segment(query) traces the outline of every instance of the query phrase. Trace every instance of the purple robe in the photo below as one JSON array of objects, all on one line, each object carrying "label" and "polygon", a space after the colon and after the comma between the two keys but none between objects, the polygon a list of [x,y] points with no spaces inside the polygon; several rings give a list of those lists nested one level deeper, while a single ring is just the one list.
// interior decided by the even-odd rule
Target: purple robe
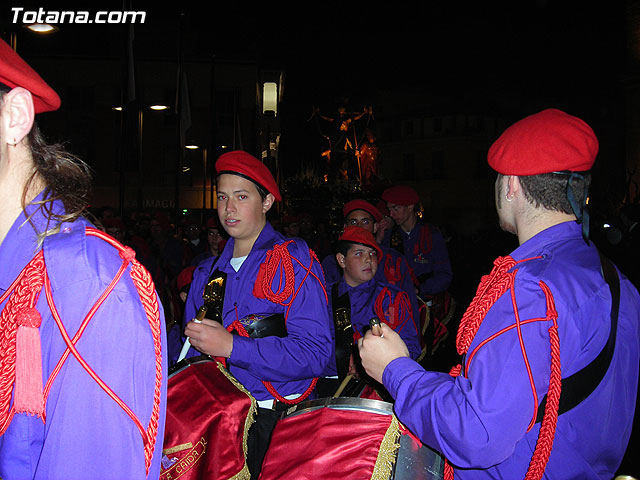
[{"label": "purple robe", "polygon": [[[252,314],[266,314],[285,313],[289,310],[286,324],[288,335],[283,338],[274,336],[256,339],[235,336],[231,356],[228,360],[229,370],[249,391],[258,400],[274,399],[262,382],[269,380],[281,396],[305,393],[312,379],[320,376],[333,353],[331,334],[331,321],[324,289],[324,276],[318,260],[311,258],[309,248],[303,240],[297,238],[287,247],[291,255],[295,278],[295,298],[289,307],[253,296],[254,284],[268,251],[287,240],[284,236],[267,223],[258,237],[251,251],[237,273],[230,264],[234,246],[234,239],[230,238],[214,266],[214,258],[207,259],[196,268],[185,307],[185,323],[194,318],[198,308],[203,304],[202,294],[213,268],[227,273],[223,311],[223,323],[226,328],[234,321]],[[279,291],[284,280],[280,278],[280,269],[272,284],[273,291]],[[304,270],[313,262],[310,275]],[[189,355],[198,353],[193,347]]]},{"label": "purple robe", "polygon": [[450,287],[453,276],[446,243],[440,231],[432,225],[418,221],[410,232],[406,233],[397,227],[385,233],[383,244],[388,247],[396,239],[392,233],[398,231],[402,244],[396,246],[402,251],[419,284],[419,294],[422,298],[444,292]]},{"label": "purple robe", "polygon": [[[382,295],[382,308],[386,315],[390,305],[402,291],[394,285],[380,282],[375,278],[356,287],[350,287],[343,278],[338,283],[337,293],[339,297],[348,292],[350,304],[351,322],[354,331],[360,338],[369,326],[369,320],[377,315],[374,307],[378,298],[383,294],[383,289],[386,287],[392,296]],[[402,338],[407,346],[412,359],[418,358],[422,351],[419,340],[417,331],[410,312],[405,310],[397,313],[397,324],[394,329]],[[337,375],[335,361],[329,363],[324,376],[332,376]],[[332,312],[332,285],[328,288],[330,304]],[[332,323],[331,330],[332,338],[335,334],[335,327]]]},{"label": "purple robe", "polygon": [[[46,423],[34,416],[16,414],[6,432],[0,438],[0,477],[5,480],[22,479],[62,480],[87,479],[146,479],[142,437],[134,423],[118,404],[108,396],[86,372],[73,356],[69,356],[54,381],[46,405]],[[82,356],[99,376],[132,410],[146,429],[153,411],[156,359],[151,330],[137,291],[131,279],[129,265],[122,278],[91,320],[76,346]],[[92,226],[87,220],[81,218],[74,222],[61,224],[59,233],[47,237],[44,242],[44,256],[55,303],[69,336],[73,337],[87,313],[109,284],[122,264],[118,251],[100,238],[85,236],[85,228]],[[0,296],[4,293],[38,250],[34,230],[21,213],[0,246]],[[43,288],[37,304],[42,320],[39,330],[41,342],[43,386],[66,349],[66,345],[48,307]],[[166,340],[164,316],[159,304],[162,327],[163,373],[159,422],[153,458],[148,478],[159,478],[166,405]],[[45,222],[41,214],[37,212],[32,219],[40,231],[44,230]],[[56,202],[54,210],[60,213],[62,206]]]},{"label": "purple robe", "polygon": [[[395,409],[398,418],[426,444],[444,454],[455,467],[455,479],[524,478],[540,428],[539,422],[527,431],[534,410],[533,395],[516,330],[512,329],[484,345],[475,354],[469,366],[468,378],[426,371],[410,359],[400,358],[391,362],[384,371],[383,383],[396,400]],[[600,272],[600,263],[597,250],[582,239],[580,224],[567,222],[546,229],[518,247],[511,255],[515,261],[541,256],[518,264],[513,289],[521,321],[546,316],[545,297],[538,282],[545,282],[553,295],[558,315],[562,377],[566,378],[587,365],[599,354],[606,342],[610,331],[611,294]],[[615,350],[610,367],[597,389],[580,404],[559,416],[552,452],[546,468],[547,478],[611,479],[621,461],[630,436],[637,392],[640,342],[640,295],[628,280],[621,276],[620,310]],[[550,344],[548,330],[552,321],[536,321],[522,326],[522,336],[539,400],[547,393],[550,374]],[[515,322],[511,293],[507,290],[488,311],[469,349],[469,354],[484,340]]]}]

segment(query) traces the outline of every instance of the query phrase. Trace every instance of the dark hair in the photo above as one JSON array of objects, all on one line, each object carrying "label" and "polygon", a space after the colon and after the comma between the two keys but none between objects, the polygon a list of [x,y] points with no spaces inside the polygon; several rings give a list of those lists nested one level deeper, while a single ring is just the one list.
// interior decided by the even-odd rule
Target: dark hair
[{"label": "dark hair", "polygon": [[247,180],[254,184],[263,202],[265,200],[269,192],[263,187],[248,176],[237,172],[229,171],[223,171],[218,174],[217,179],[219,179],[220,175],[225,174],[229,174],[238,176]]},{"label": "dark hair", "polygon": [[[541,206],[549,210],[562,212],[568,214],[574,214],[572,208],[567,196],[568,183],[570,179],[571,172],[563,173],[549,173],[527,176],[520,176],[519,179],[526,199],[536,207]],[[583,179],[573,177],[570,188],[572,188],[577,204],[582,205],[587,194],[591,179],[591,175],[589,171],[584,172],[574,172],[581,175]]]},{"label": "dark hair", "polygon": [[348,253],[348,252],[354,244],[353,242],[343,240],[339,240],[336,244],[335,249],[336,253],[340,253],[346,257]]},{"label": "dark hair", "polygon": [[[27,205],[27,198],[29,190],[37,179],[41,179],[45,184],[43,199],[38,204],[38,209],[42,209],[51,228],[47,227],[47,231],[37,233],[41,236],[40,240],[50,233],[54,233],[59,223],[64,222],[72,222],[83,214],[88,204],[88,198],[91,191],[91,174],[88,165],[78,158],[66,151],[61,144],[48,144],[42,134],[35,120],[33,126],[26,138],[28,143],[33,161],[33,169],[23,189],[22,202],[23,210]],[[65,212],[61,214],[53,213],[53,202],[58,200],[63,203]],[[0,101],[4,101],[4,95],[7,89],[3,87],[0,91]],[[30,217],[36,212],[32,211]]]}]

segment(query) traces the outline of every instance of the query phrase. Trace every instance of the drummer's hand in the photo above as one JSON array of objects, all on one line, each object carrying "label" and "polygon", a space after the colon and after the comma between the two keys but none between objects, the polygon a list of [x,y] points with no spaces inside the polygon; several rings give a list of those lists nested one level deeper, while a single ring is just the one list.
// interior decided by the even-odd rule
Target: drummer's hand
[{"label": "drummer's hand", "polygon": [[365,336],[358,340],[359,351],[362,364],[366,371],[372,378],[381,383],[384,370],[389,363],[393,360],[400,357],[409,357],[409,352],[402,338],[392,329],[382,321],[381,326],[382,336],[375,336],[370,330],[366,332]]},{"label": "drummer's hand", "polygon": [[184,333],[189,339],[192,346],[203,353],[212,356],[229,358],[231,354],[233,346],[233,335],[229,332],[218,322],[205,318],[200,324],[192,321],[187,324]]}]

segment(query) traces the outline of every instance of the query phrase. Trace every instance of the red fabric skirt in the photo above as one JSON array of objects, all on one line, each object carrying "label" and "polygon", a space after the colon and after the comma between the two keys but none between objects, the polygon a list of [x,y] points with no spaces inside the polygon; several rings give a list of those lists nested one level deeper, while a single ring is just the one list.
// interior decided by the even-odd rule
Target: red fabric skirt
[{"label": "red fabric skirt", "polygon": [[168,382],[168,394],[161,480],[248,479],[250,475],[246,463],[247,433],[254,420],[256,409],[256,402],[219,362],[203,356],[183,360],[185,368],[170,375]]}]

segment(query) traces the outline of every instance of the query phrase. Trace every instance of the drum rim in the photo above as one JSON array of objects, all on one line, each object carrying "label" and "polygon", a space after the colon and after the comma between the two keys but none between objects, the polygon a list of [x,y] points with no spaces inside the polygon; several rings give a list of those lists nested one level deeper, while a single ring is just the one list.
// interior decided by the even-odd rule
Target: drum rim
[{"label": "drum rim", "polygon": [[208,362],[213,362],[214,360],[208,355],[202,355],[186,358],[175,364],[171,366],[168,370],[168,379],[179,373],[183,371],[190,366],[196,364]]},{"label": "drum rim", "polygon": [[[326,397],[323,398],[305,401],[293,406],[283,413],[282,418],[287,418],[306,413],[323,408],[329,408],[339,410],[349,410],[368,411],[372,413],[377,413],[387,415],[393,415],[393,404],[381,400],[352,397]],[[367,407],[365,409],[357,407]]]}]

